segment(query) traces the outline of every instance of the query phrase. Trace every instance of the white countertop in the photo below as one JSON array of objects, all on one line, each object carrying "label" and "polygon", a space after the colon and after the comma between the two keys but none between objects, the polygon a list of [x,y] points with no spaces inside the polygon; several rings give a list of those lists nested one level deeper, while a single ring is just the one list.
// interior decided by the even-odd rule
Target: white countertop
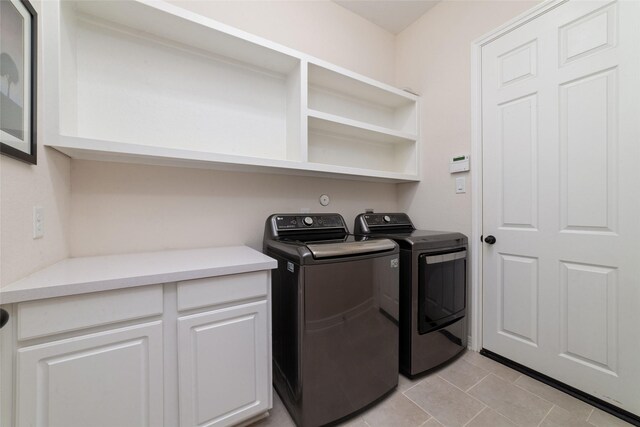
[{"label": "white countertop", "polygon": [[154,284],[163,283],[263,270],[277,268],[277,261],[255,250],[245,246],[235,246],[185,250],[179,250],[65,259],[0,289],[0,305],[18,302]]}]

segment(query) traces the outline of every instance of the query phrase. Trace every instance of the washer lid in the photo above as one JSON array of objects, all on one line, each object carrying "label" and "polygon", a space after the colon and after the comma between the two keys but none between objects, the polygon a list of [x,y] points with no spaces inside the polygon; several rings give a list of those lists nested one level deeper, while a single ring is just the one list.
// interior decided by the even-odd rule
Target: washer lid
[{"label": "washer lid", "polygon": [[343,257],[367,254],[392,250],[396,248],[396,244],[392,240],[386,239],[372,239],[370,240],[341,242],[337,243],[310,243],[306,245],[315,259],[329,258],[334,257]]}]

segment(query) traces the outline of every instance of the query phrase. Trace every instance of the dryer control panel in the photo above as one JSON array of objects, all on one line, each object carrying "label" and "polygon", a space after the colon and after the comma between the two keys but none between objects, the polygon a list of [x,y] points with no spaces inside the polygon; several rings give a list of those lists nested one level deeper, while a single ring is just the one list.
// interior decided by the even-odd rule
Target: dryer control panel
[{"label": "dryer control panel", "polygon": [[415,229],[408,215],[403,213],[365,213],[357,216],[355,221],[354,232],[356,234],[368,234],[378,232],[387,232],[391,229],[398,232],[410,232]]},{"label": "dryer control panel", "polygon": [[391,213],[389,214],[363,214],[364,221],[370,226],[383,225],[413,225],[406,214],[401,214]]}]

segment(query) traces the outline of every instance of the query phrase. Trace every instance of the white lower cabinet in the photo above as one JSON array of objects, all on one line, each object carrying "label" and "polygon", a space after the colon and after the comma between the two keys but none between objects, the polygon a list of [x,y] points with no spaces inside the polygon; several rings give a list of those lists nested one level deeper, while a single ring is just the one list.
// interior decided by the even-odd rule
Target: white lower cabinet
[{"label": "white lower cabinet", "polygon": [[0,407],[0,424],[21,427],[181,427],[230,426],[247,421],[268,411],[271,406],[271,351],[269,287],[270,275],[267,270],[154,285],[22,302],[4,306],[11,314],[10,321],[0,332],[0,393],[3,397]]},{"label": "white lower cabinet", "polygon": [[8,322],[0,328],[0,427],[225,427],[249,422],[262,416],[272,407],[270,270],[277,267],[276,261],[248,247],[233,246],[66,259],[0,289],[0,307],[8,316]]},{"label": "white lower cabinet", "polygon": [[180,425],[184,427],[201,426],[227,426],[248,419],[269,410],[270,376],[270,368],[267,314],[267,300],[179,317],[177,330],[178,340],[178,369]]},{"label": "white lower cabinet", "polygon": [[20,426],[76,427],[120,427],[161,426],[163,422],[163,330],[161,321],[156,321],[20,348],[17,352],[16,423]]}]

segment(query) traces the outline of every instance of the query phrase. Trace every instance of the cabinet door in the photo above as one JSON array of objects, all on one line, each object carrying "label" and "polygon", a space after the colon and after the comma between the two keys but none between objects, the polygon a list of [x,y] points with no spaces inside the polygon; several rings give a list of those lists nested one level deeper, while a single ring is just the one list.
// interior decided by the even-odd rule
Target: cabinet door
[{"label": "cabinet door", "polygon": [[237,423],[267,410],[270,390],[267,317],[267,301],[257,302],[178,318],[179,409],[180,415],[180,423],[182,427],[200,426],[225,426]]},{"label": "cabinet door", "polygon": [[73,427],[90,427],[163,426],[163,364],[162,325],[160,320],[143,324],[22,348],[17,351],[17,380],[16,425],[21,426]]}]

